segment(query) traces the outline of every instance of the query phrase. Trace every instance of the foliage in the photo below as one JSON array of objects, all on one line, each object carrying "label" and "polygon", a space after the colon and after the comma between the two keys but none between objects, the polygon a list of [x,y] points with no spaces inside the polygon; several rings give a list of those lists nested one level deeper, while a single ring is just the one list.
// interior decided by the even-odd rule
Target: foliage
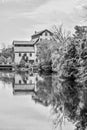
[{"label": "foliage", "polygon": [[14,59],[14,57],[13,48],[3,48],[1,53],[0,56],[0,64],[4,63],[4,64],[8,63],[12,63]]},{"label": "foliage", "polygon": [[[67,117],[68,120],[73,122],[74,124],[75,122],[76,130],[85,130],[87,127],[87,105],[86,101],[87,101],[86,95],[84,89],[86,89],[87,85],[87,48],[87,41],[86,39],[84,30],[81,30],[83,27],[82,28],[76,27],[76,31],[74,36],[69,42],[66,47],[66,51],[63,51],[63,55],[59,63],[58,74],[59,75],[58,80],[60,77],[61,85],[62,90],[58,93],[55,94],[54,102],[56,102],[53,105],[53,110],[56,115],[54,121],[54,125],[56,126],[62,121],[63,117]],[[62,50],[64,50],[63,48]]]},{"label": "foliage", "polygon": [[46,76],[42,75],[43,80],[38,80],[36,84],[36,91],[34,96],[32,96],[32,99],[36,102],[41,104],[45,106],[49,106],[51,102],[51,98],[52,84],[52,76],[50,75],[51,76]]},{"label": "foliage", "polygon": [[40,63],[45,62],[43,63],[48,62],[48,64],[51,60],[51,55],[50,42],[47,40],[43,40],[39,42],[38,41],[37,49],[38,47],[37,51],[37,55],[40,62]]},{"label": "foliage", "polygon": [[54,41],[56,41],[52,48],[52,69],[55,71],[59,72],[60,68],[60,64],[62,59],[63,59],[64,54],[66,51],[67,46],[70,42],[71,41],[70,32],[68,32],[66,33],[63,29],[62,25],[58,26],[60,27],[54,26],[53,30],[54,32],[54,36],[53,37]]},{"label": "foliage", "polygon": [[13,60],[13,54],[14,56],[13,52],[13,48],[4,48],[6,49],[2,49],[2,55],[6,58],[11,57]]},{"label": "foliage", "polygon": [[82,39],[82,38],[86,36],[87,30],[87,26],[75,26],[75,32],[74,37],[75,35],[78,39],[78,37]]}]

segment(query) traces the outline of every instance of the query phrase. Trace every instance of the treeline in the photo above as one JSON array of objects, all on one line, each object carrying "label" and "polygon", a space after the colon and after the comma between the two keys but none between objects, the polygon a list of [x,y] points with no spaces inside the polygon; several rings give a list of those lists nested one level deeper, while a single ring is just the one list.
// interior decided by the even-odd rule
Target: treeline
[{"label": "treeline", "polygon": [[8,64],[9,62],[9,64],[13,63],[14,55],[14,53],[13,48],[3,48],[1,53],[0,54],[0,64]]}]

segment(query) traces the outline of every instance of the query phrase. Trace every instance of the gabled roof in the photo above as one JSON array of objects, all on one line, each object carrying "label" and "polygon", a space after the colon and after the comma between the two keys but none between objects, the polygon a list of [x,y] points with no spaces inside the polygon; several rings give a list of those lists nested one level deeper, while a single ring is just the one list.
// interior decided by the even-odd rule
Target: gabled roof
[{"label": "gabled roof", "polygon": [[47,29],[44,30],[39,32],[37,32],[31,36],[31,37],[40,35],[45,32],[47,31],[48,32],[52,35],[53,35],[53,33]]}]

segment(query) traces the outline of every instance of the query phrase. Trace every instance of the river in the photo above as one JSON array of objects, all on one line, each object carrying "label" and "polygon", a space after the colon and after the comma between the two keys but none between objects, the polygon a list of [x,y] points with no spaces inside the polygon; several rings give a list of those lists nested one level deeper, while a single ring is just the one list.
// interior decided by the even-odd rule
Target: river
[{"label": "river", "polygon": [[[74,93],[75,98],[70,97],[70,96],[73,92],[69,94],[69,90],[65,91],[66,90],[61,90],[58,79],[57,75],[46,75],[32,74],[24,73],[20,74],[4,72],[0,72],[0,130],[53,130],[54,128],[58,130],[75,130],[74,120],[77,115],[75,114],[80,112],[79,108],[80,109],[83,108],[83,92],[81,98],[81,94],[78,94]],[[63,99],[60,93],[62,91],[63,91],[65,95],[63,96],[67,99],[65,100]],[[74,101],[75,106],[69,103],[73,104]],[[77,111],[74,113],[75,109]],[[68,95],[65,93],[68,92]],[[86,101],[86,96],[85,99]]]}]

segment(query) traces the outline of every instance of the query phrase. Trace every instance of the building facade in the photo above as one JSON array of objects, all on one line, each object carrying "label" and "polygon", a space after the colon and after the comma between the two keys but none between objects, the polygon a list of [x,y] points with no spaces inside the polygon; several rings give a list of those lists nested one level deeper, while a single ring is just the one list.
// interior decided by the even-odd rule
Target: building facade
[{"label": "building facade", "polygon": [[32,64],[36,62],[37,62],[36,57],[36,49],[34,43],[35,45],[35,41],[13,41],[14,51],[14,63],[17,64],[21,64],[19,63],[23,60],[27,63],[31,63]]}]

